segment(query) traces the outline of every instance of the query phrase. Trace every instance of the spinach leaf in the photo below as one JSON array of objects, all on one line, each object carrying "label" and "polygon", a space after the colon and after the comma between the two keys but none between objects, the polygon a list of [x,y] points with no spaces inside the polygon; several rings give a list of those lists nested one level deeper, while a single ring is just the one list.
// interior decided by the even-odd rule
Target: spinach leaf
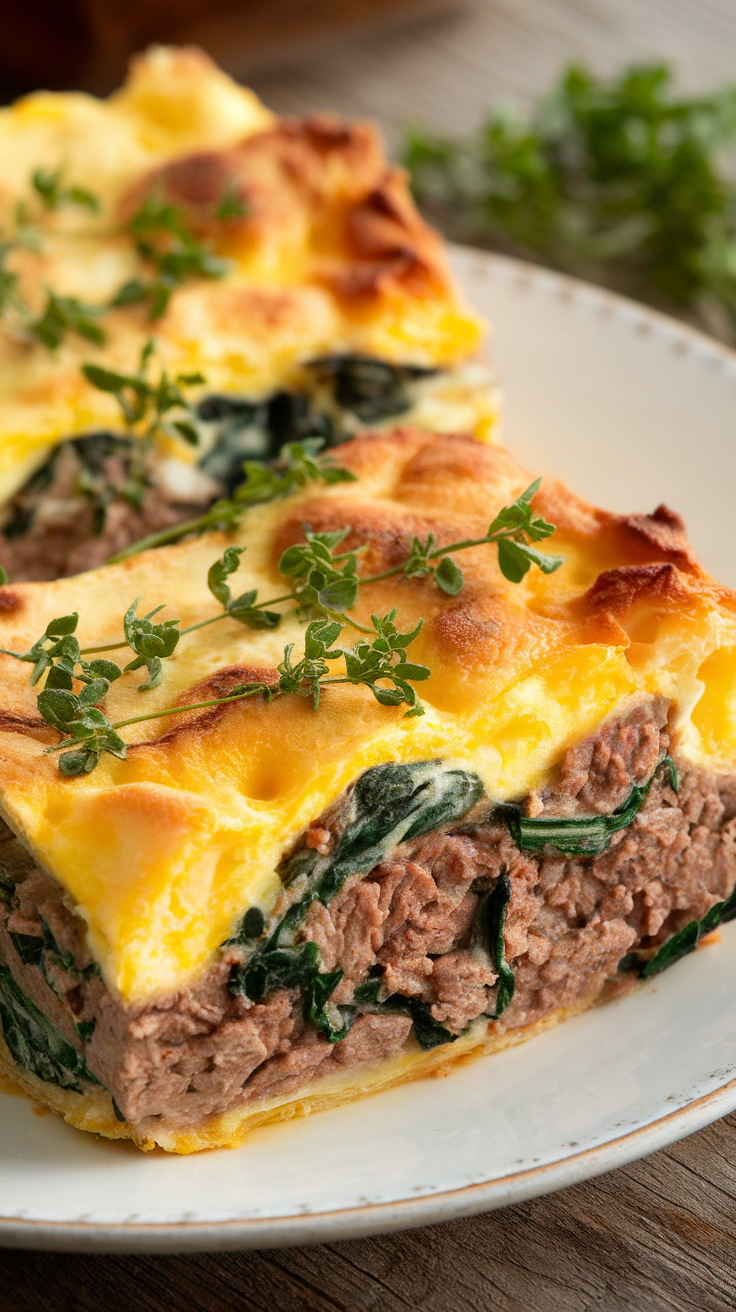
[{"label": "spinach leaf", "polygon": [[335,399],[339,406],[355,415],[363,422],[370,423],[404,412],[411,408],[412,400],[406,384],[416,378],[434,373],[432,369],[408,366],[397,366],[372,357],[355,354],[344,354],[321,357],[310,362],[309,367],[320,376],[331,381]]},{"label": "spinach leaf", "polygon": [[43,936],[31,935],[10,932],[10,938],[22,963],[39,967],[49,988],[60,997],[48,973],[49,962],[74,975],[81,981],[87,981],[94,975],[100,976],[100,968],[96,961],[82,969],[78,968],[71,952],[61,951],[49,926],[45,919],[41,917]]},{"label": "spinach leaf", "polygon": [[316,944],[310,941],[297,948],[281,948],[268,944],[257,950],[245,966],[236,966],[231,974],[230,985],[231,991],[243,993],[254,1002],[260,1002],[279,988],[303,988],[309,984],[319,965],[319,951]]},{"label": "spinach leaf", "polygon": [[[344,974],[343,969],[337,969],[331,972],[322,973],[318,971],[314,972],[303,991],[304,1018],[318,1029],[330,1043],[338,1042],[347,1034],[355,1015],[355,1007],[331,1007],[328,1014],[327,1005],[331,996]],[[333,1021],[340,1021],[339,1028],[335,1028]]]},{"label": "spinach leaf", "polygon": [[446,1043],[454,1042],[458,1037],[432,1017],[431,1012],[427,1004],[416,998],[409,998],[399,994],[393,994],[377,1009],[383,1012],[404,1014],[411,1017],[415,1036],[420,1045],[425,1051]]},{"label": "spinach leaf", "polygon": [[37,936],[11,932],[10,937],[14,947],[20,959],[24,964],[41,965],[44,953],[44,939]]},{"label": "spinach leaf", "polygon": [[[695,949],[700,939],[710,933],[720,925],[736,918],[736,887],[728,899],[718,902],[698,921],[691,921],[660,946],[653,957],[643,964],[639,970],[639,977],[644,980],[652,978],[671,966]],[[636,954],[631,954],[636,965]]]},{"label": "spinach leaf", "polygon": [[635,785],[625,803],[608,816],[602,815],[580,818],[526,817],[517,804],[503,803],[494,808],[493,817],[507,826],[517,847],[524,851],[539,851],[549,844],[565,855],[598,855],[609,848],[613,834],[627,827],[632,823],[642,806],[659,770],[668,769],[670,786],[677,792],[678,783],[676,767],[670,755],[665,755],[655,768],[651,777],[643,786]]},{"label": "spinach leaf", "polygon": [[382,979],[378,977],[367,979],[363,984],[354,987],[354,999],[357,1004],[377,1004],[382,984]]},{"label": "spinach leaf", "polygon": [[353,796],[355,818],[344,829],[317,882],[315,895],[326,905],[350,876],[371,869],[393,848],[464,815],[483,793],[482,783],[477,776],[461,770],[442,770],[440,762],[422,762],[408,765],[389,764],[373,767],[365,772],[356,783]]},{"label": "spinach leaf", "polygon": [[[231,943],[248,948],[249,955],[243,964],[232,967],[229,983],[230,991],[242,993],[258,1003],[280,987],[301,989],[305,1019],[316,1026],[332,1043],[345,1037],[356,1014],[355,1007],[329,1007],[329,999],[342,976],[342,971],[320,972],[319,948],[312,942],[297,944],[299,928],[313,902],[329,903],[351,875],[369,872],[392,848],[463,816],[480,797],[483,790],[480,778],[464,771],[443,769],[440,761],[402,765],[391,763],[370,768],[359,777],[345,805],[350,816],[331,855],[324,857],[304,846],[290,856],[279,872],[287,887],[299,880],[306,886],[303,894],[278,921],[272,921],[266,934],[262,914],[250,907]],[[418,1041],[426,1049],[458,1037],[437,1023],[424,1003],[396,995],[382,1004],[377,1003],[381,979],[369,980],[355,991],[356,1004],[373,1004],[411,1016]]]},{"label": "spinach leaf", "polygon": [[498,1019],[506,1009],[513,998],[515,987],[515,976],[506,959],[505,952],[504,932],[507,912],[512,893],[511,885],[508,874],[504,870],[493,888],[480,901],[476,915],[481,941],[493,963],[499,978],[496,997],[496,1004],[492,1015],[492,1019]]},{"label": "spinach leaf", "polygon": [[14,979],[8,967],[0,964],[0,1023],[5,1041],[16,1065],[46,1082],[82,1093],[81,1081],[95,1085],[101,1084],[87,1067],[84,1060],[58,1029],[23,992]]},{"label": "spinach leaf", "polygon": [[[483,787],[478,776],[459,770],[443,770],[440,762],[419,762],[407,765],[391,763],[370,768],[360,776],[347,803],[353,817],[344,828],[332,853],[325,858],[306,846],[297,848],[284,862],[278,872],[286,887],[302,879],[307,886],[304,897],[290,908],[280,922],[271,926],[268,940],[259,951],[264,951],[290,941],[312,902],[317,898],[326,905],[351,875],[369,872],[392,848],[463,816],[482,795]],[[245,918],[237,933],[228,943],[243,945],[255,936],[245,930]]]}]

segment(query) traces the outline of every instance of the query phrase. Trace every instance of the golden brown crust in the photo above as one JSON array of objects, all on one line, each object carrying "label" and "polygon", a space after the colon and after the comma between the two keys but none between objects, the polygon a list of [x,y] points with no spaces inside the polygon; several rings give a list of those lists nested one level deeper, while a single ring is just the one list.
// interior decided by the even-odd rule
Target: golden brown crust
[{"label": "golden brown crust", "polygon": [[[175,160],[137,182],[121,203],[120,218],[123,223],[134,214],[145,197],[154,193],[177,205],[200,236],[222,244],[230,254],[247,253],[257,247],[273,250],[282,246],[287,259],[296,240],[311,255],[313,279],[339,295],[347,312],[352,303],[376,302],[401,292],[421,297],[449,295],[451,287],[439,238],[420,217],[409,195],[407,173],[388,166],[376,130],[367,124],[346,124],[327,115],[284,121],[229,150],[197,153]],[[212,217],[227,186],[231,187],[246,212],[224,224]]]}]

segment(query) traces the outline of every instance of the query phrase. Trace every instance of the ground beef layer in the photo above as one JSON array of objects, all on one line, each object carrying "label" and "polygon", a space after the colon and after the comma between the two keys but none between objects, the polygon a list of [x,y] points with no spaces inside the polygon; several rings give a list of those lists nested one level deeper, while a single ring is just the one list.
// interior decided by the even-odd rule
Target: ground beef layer
[{"label": "ground beef layer", "polygon": [[105,433],[60,444],[48,464],[3,507],[4,522],[0,532],[0,560],[12,582],[52,580],[102,566],[114,555],[151,534],[200,514],[221,490],[210,480],[202,479],[187,495],[167,487],[149,454],[137,470],[130,454],[131,443]]},{"label": "ground beef layer", "polygon": [[[489,957],[479,949],[474,929],[477,900],[506,873],[512,887],[505,928],[505,951],[517,981],[513,1000],[494,1028],[509,1031],[533,1024],[560,1007],[575,1006],[633,986],[635,975],[619,973],[618,965],[634,948],[646,952],[729,895],[736,882],[736,777],[707,774],[681,763],[678,793],[660,772],[632,826],[614,835],[609,850],[593,857],[565,857],[550,849],[535,854],[519,851],[506,828],[476,808],[463,827],[426,835],[400,847],[367,874],[350,880],[327,906],[314,902],[303,922],[300,937],[319,946],[322,971],[344,971],[331,1001],[351,1005],[356,987],[378,977],[390,993],[421,1001],[434,1019],[454,1034],[493,1011],[497,976]],[[110,1090],[120,1115],[143,1131],[157,1121],[190,1128],[217,1113],[261,1099],[289,1096],[326,1075],[386,1059],[412,1043],[410,1015],[377,1013],[359,1005],[349,1034],[333,1045],[305,1020],[298,988],[281,988],[257,1004],[227,987],[233,966],[242,961],[243,949],[229,946],[191,988],[149,1004],[125,1008],[86,967],[91,964],[82,921],[66,907],[56,883],[39,870],[8,830],[0,851],[1,878],[16,891],[0,908],[0,956],[20,986],[83,1055],[90,1071]],[[609,814],[627,798],[633,785],[646,783],[668,746],[665,701],[649,698],[566,754],[553,786],[526,799],[530,815]],[[46,923],[59,951],[46,954],[43,969],[18,952],[18,934],[37,941]],[[306,843],[328,851],[340,822],[338,808],[310,828]],[[286,889],[279,910],[287,909],[291,894]]]}]

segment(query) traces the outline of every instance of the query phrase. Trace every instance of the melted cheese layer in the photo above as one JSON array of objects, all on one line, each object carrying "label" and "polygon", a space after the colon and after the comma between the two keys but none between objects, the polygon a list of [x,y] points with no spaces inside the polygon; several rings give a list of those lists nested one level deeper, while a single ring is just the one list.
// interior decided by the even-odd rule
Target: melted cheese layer
[{"label": "melted cheese layer", "polygon": [[[207,964],[250,904],[270,909],[278,893],[277,862],[299,833],[363,771],[376,763],[440,758],[478,773],[492,799],[520,797],[549,780],[564,751],[643,693],[664,693],[675,705],[675,746],[693,761],[730,770],[736,760],[736,595],[712,581],[693,557],[677,517],[661,509],[652,516],[617,517],[585,505],[560,485],[549,482],[538,492],[534,507],[559,527],[549,547],[567,560],[553,576],[532,570],[518,586],[503,579],[492,547],[464,552],[465,588],[449,598],[430,580],[388,580],[364,588],[358,618],[396,606],[402,629],[426,622],[409,655],[431,666],[433,676],[419,688],[427,715],[405,720],[401,708],[380,707],[367,689],[342,686],[325,691],[318,711],[300,697],[245,702],[131,726],[121,732],[131,746],[124,762],[107,756],[89,776],[66,780],[44,748],[58,737],[38,720],[27,665],[0,655],[0,801],[7,820],[64,888],[88,925],[90,941],[109,987],[135,1002],[182,987]],[[434,532],[441,543],[483,535],[491,518],[532,480],[507,452],[467,438],[405,430],[357,439],[341,448],[341,460],[358,475],[358,482],[311,490],[250,512],[234,540],[247,548],[233,585],[240,591],[257,586],[262,600],[284,591],[276,566],[283,549],[301,536],[305,522],[322,531],[351,525],[350,545],[367,544],[361,570],[376,573],[404,558],[413,537]],[[212,534],[74,578],[0,589],[0,646],[24,651],[53,617],[79,609],[82,647],[116,641],[124,609],[139,594],[146,610],[165,600],[164,617],[179,617],[183,627],[218,612],[206,586],[207,570],[228,539]],[[252,631],[229,619],[182,639],[158,689],[141,694],[137,673],[112,684],[105,709],[112,720],[222,695],[236,684],[274,671],[287,642],[301,643],[303,627],[290,617],[275,630]]]}]

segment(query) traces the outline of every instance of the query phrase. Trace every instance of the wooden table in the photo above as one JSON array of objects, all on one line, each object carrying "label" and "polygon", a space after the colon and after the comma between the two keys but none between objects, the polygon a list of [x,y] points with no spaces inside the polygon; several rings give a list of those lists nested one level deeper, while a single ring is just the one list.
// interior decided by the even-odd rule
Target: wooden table
[{"label": "wooden table", "polygon": [[[303,1249],[182,1257],[112,1257],[0,1252],[0,1312],[227,1312],[332,1312],[414,1312],[679,1312],[716,1312],[736,1306],[736,1114],[650,1158],[564,1192],[473,1219],[395,1235]],[[274,109],[288,114],[323,109],[380,120],[393,147],[406,123],[424,123],[451,132],[470,130],[492,98],[513,96],[523,102],[547,87],[564,61],[573,58],[589,61],[598,71],[613,71],[626,61],[663,58],[675,63],[687,88],[700,90],[736,75],[736,0],[477,0],[392,29],[302,53],[297,67],[256,71],[250,80]]]}]

